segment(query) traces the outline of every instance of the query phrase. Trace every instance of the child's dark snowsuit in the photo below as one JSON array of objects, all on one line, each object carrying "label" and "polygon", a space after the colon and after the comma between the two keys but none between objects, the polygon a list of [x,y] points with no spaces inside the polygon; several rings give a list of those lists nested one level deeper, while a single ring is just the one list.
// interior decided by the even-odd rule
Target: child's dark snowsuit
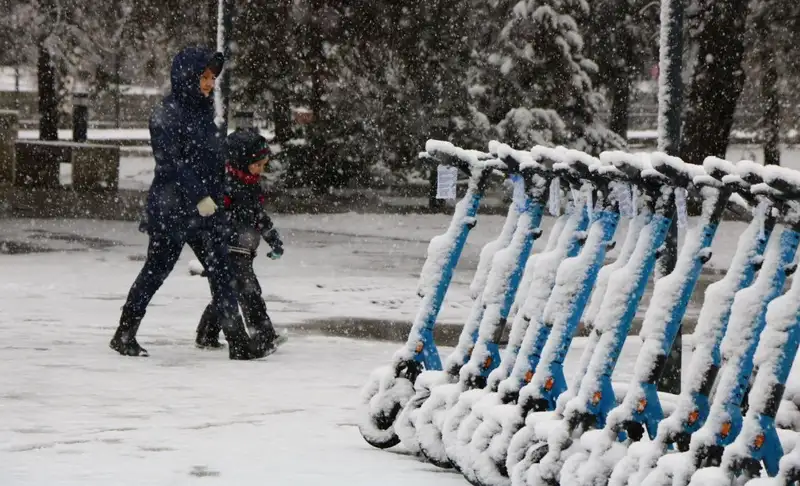
[{"label": "child's dark snowsuit", "polygon": [[[228,158],[224,203],[225,210],[230,220],[231,232],[228,243],[238,300],[251,333],[258,333],[268,347],[275,341],[276,333],[269,317],[258,280],[253,268],[253,262],[261,239],[265,240],[272,249],[271,256],[279,257],[283,252],[283,245],[278,233],[263,206],[264,194],[259,182],[260,177],[249,172],[249,165],[267,157],[269,150],[266,139],[254,132],[238,129],[225,140]],[[197,344],[202,347],[219,347],[218,338],[220,326],[214,300],[206,307],[197,329]]]},{"label": "child's dark snowsuit", "polygon": [[185,244],[189,245],[209,271],[209,281],[229,346],[231,359],[248,359],[263,356],[256,343],[251,341],[239,316],[235,289],[231,286],[232,275],[226,245],[226,222],[221,210],[207,217],[200,217],[197,204],[209,197],[219,205],[223,202],[224,160],[213,118],[213,100],[200,92],[200,78],[207,67],[218,74],[222,67],[222,56],[209,50],[189,46],[174,57],[171,73],[172,92],[156,106],[150,120],[150,132],[156,168],[148,196],[145,228],[150,236],[146,262],[129,291],[116,332],[109,345],[120,354],[131,356],[147,356],[147,351],[137,343],[136,333],[150,301],[173,269]]}]

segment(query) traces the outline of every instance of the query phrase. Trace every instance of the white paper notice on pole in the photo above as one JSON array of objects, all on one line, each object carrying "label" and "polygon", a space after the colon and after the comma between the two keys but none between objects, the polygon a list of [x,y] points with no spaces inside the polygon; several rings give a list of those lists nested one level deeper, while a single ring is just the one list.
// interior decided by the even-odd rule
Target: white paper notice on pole
[{"label": "white paper notice on pole", "polygon": [[437,190],[436,199],[456,199],[456,185],[458,173],[458,169],[455,167],[444,165],[439,165],[437,168]]}]

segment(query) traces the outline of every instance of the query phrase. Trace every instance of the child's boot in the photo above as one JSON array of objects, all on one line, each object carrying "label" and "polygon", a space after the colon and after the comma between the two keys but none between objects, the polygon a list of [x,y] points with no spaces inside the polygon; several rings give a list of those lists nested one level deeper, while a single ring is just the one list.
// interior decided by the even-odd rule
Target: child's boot
[{"label": "child's boot", "polygon": [[212,304],[208,304],[204,311],[197,328],[196,347],[203,349],[219,349],[225,346],[219,340],[219,335],[221,330],[221,326],[217,315]]}]

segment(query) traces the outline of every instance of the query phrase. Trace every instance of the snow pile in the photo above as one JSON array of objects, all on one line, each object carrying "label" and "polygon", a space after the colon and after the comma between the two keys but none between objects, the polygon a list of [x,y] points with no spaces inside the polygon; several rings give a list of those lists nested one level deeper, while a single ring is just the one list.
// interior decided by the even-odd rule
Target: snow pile
[{"label": "snow pile", "polygon": [[[654,169],[660,172],[667,168],[671,171],[681,174],[685,181],[692,181],[695,177],[707,175],[702,166],[686,163],[678,157],[668,155],[662,152],[652,152],[650,155],[650,160]],[[674,183],[680,182],[678,181],[671,181]]]},{"label": "snow pile", "polygon": [[736,163],[736,173],[745,181],[751,184],[756,184],[763,181],[764,173],[764,166],[753,161],[749,160],[741,160]]}]

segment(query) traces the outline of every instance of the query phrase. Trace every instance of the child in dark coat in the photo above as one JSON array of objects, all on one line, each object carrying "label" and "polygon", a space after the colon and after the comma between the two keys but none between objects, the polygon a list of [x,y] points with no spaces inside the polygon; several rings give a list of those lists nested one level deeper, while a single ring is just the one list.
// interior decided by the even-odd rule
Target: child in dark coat
[{"label": "child in dark coat", "polygon": [[[227,137],[225,148],[227,157],[224,207],[230,222],[230,232],[228,248],[239,302],[248,327],[254,340],[271,352],[286,339],[285,335],[277,334],[268,315],[261,288],[253,268],[253,263],[261,238],[272,248],[267,257],[278,259],[283,255],[283,244],[278,233],[263,206],[264,194],[260,184],[260,176],[268,162],[270,151],[266,138],[251,130],[236,130]],[[197,329],[196,345],[202,348],[218,348],[222,346],[218,340],[221,327],[213,302],[206,307]]]}]

